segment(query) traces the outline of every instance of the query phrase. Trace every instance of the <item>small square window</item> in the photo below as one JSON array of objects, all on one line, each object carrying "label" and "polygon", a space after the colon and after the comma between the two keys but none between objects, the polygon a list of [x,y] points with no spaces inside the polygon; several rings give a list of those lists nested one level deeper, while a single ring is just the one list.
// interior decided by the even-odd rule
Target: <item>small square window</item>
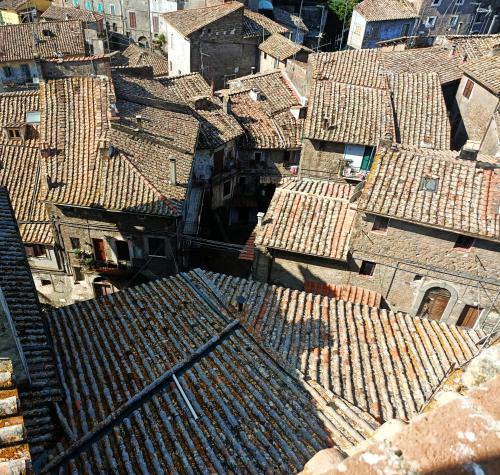
[{"label": "small square window", "polygon": [[8,137],[12,139],[20,139],[21,137],[21,133],[19,129],[15,128],[11,129],[7,129]]},{"label": "small square window", "polygon": [[262,158],[262,152],[254,152],[254,160],[257,162],[261,162]]},{"label": "small square window", "polygon": [[373,224],[372,231],[382,233],[386,233],[388,228],[389,218],[384,217],[380,216],[375,216],[374,222]]},{"label": "small square window", "polygon": [[4,66],[3,69],[4,76],[8,78],[11,77],[12,77],[12,68],[8,66]]},{"label": "small square window", "polygon": [[41,279],[40,282],[42,286],[48,286],[52,284],[51,280],[49,279]]},{"label": "small square window", "polygon": [[458,15],[452,15],[449,20],[449,27],[451,28],[455,28],[457,26],[459,17]]},{"label": "small square window", "polygon": [[73,267],[74,276],[75,278],[75,282],[80,282],[84,280],[84,275],[82,271],[81,267]]},{"label": "small square window", "polygon": [[225,181],[223,185],[223,196],[225,197],[230,195],[231,193],[231,181],[229,180],[227,181]]},{"label": "small square window", "polygon": [[36,244],[34,245],[26,245],[25,247],[26,255],[29,257],[46,257],[46,247],[42,245],[38,245]]},{"label": "small square window", "polygon": [[439,180],[434,178],[426,177],[422,179],[420,185],[420,190],[434,192],[436,192],[438,188],[438,184]]},{"label": "small square window", "polygon": [[148,237],[148,254],[151,256],[166,257],[167,255],[166,242],[164,238],[160,238]]},{"label": "small square window", "polygon": [[472,246],[474,242],[475,239],[473,237],[462,235],[458,235],[458,236],[454,245],[454,248],[457,249],[469,250]]},{"label": "small square window", "polygon": [[428,28],[433,28],[435,25],[437,16],[428,16],[425,25]]},{"label": "small square window", "polygon": [[368,261],[362,261],[362,263],[359,272],[360,275],[371,276],[373,275],[376,265],[375,263]]},{"label": "small square window", "polygon": [[441,4],[441,0],[432,0],[431,6],[434,6],[435,7],[440,5]]},{"label": "small square window", "polygon": [[71,249],[73,250],[80,249],[80,239],[76,237],[70,237]]}]

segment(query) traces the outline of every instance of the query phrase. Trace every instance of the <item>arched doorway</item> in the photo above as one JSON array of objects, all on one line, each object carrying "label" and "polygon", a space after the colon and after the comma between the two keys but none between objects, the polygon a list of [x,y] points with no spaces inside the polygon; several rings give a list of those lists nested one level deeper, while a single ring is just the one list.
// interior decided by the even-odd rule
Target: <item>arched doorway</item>
[{"label": "arched doorway", "polygon": [[450,291],[444,288],[438,287],[432,287],[426,291],[422,300],[417,316],[434,320],[440,320],[449,302],[451,295]]},{"label": "arched doorway", "polygon": [[148,40],[145,36],[141,36],[140,38],[139,36],[137,43],[138,41],[139,46],[144,47],[142,48],[147,48],[149,46],[148,41]]}]

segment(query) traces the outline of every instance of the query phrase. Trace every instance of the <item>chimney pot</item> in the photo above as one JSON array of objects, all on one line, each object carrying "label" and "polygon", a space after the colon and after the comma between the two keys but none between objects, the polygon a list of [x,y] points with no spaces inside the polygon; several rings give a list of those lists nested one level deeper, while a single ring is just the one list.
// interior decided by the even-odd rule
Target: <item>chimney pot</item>
[{"label": "chimney pot", "polygon": [[257,215],[258,226],[261,227],[263,226],[263,218],[265,214],[262,212],[258,212]]},{"label": "chimney pot", "polygon": [[229,114],[231,111],[231,99],[229,95],[224,95],[223,100],[223,109],[226,114]]},{"label": "chimney pot", "polygon": [[172,157],[169,159],[170,171],[170,184],[175,185],[177,185],[176,166],[176,159]]}]

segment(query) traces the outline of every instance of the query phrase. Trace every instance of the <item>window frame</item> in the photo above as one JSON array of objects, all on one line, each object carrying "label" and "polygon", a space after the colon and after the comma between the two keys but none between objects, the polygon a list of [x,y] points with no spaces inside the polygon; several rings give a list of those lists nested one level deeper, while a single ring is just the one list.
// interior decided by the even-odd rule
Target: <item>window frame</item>
[{"label": "window frame", "polygon": [[[437,18],[437,16],[428,16],[425,22],[426,29],[427,28],[434,28],[436,24]],[[432,18],[432,24],[430,21]]]},{"label": "window frame", "polygon": [[390,218],[384,216],[376,215],[375,215],[371,231],[373,232],[373,233],[386,235],[388,230],[390,219]]},{"label": "window frame", "polygon": [[377,265],[375,262],[364,260],[363,259],[359,269],[358,275],[359,275],[365,278],[373,278],[375,270]]},{"label": "window frame", "polygon": [[469,78],[468,77],[464,87],[462,91],[462,96],[466,99],[470,99],[472,92],[474,88],[475,83]]},{"label": "window frame", "polygon": [[[229,180],[225,180],[223,183],[223,188],[222,192],[223,194],[223,198],[226,198],[231,196],[232,190],[232,183],[230,178]],[[229,189],[228,193],[226,193],[226,186],[228,183]]]},{"label": "window frame", "polygon": [[[423,191],[435,193],[438,191],[439,185],[439,178],[427,177],[422,177],[421,180],[419,187],[419,191]],[[430,182],[435,182],[435,189],[431,189],[426,186],[427,183],[432,183]]]},{"label": "window frame", "polygon": [[129,26],[132,30],[133,29],[137,28],[137,19],[136,12],[134,11],[129,11],[128,14]]},{"label": "window frame", "polygon": [[[458,234],[455,241],[453,248],[454,250],[462,252],[469,252],[473,247],[475,243],[475,238],[471,236],[460,234]],[[466,241],[465,243],[459,241]]]},{"label": "window frame", "polygon": [[[45,245],[37,244],[29,244],[25,245],[25,252],[28,258],[47,259],[48,257],[48,251],[46,246]],[[29,248],[32,251],[28,251]]]},{"label": "window frame", "polygon": [[[147,252],[148,256],[153,257],[162,258],[166,258],[168,257],[167,248],[167,239],[163,237],[155,236],[146,236]],[[158,246],[155,251],[152,251],[152,247],[150,241],[150,240],[154,240],[163,241],[164,251],[164,255],[153,253],[156,252],[159,248]]]}]

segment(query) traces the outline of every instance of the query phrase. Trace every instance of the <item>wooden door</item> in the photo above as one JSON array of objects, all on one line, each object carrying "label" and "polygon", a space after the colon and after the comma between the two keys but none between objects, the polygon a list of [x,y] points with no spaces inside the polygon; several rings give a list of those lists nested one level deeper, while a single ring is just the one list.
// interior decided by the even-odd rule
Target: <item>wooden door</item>
[{"label": "wooden door", "polygon": [[434,320],[440,320],[448,304],[451,295],[449,291],[445,289],[435,287],[427,290],[418,313],[418,316]]},{"label": "wooden door", "polygon": [[457,325],[469,328],[473,328],[482,310],[480,307],[466,305],[463,310],[457,322]]},{"label": "wooden door", "polygon": [[93,247],[94,251],[95,259],[99,261],[106,261],[106,256],[104,240],[100,239],[92,239]]}]

